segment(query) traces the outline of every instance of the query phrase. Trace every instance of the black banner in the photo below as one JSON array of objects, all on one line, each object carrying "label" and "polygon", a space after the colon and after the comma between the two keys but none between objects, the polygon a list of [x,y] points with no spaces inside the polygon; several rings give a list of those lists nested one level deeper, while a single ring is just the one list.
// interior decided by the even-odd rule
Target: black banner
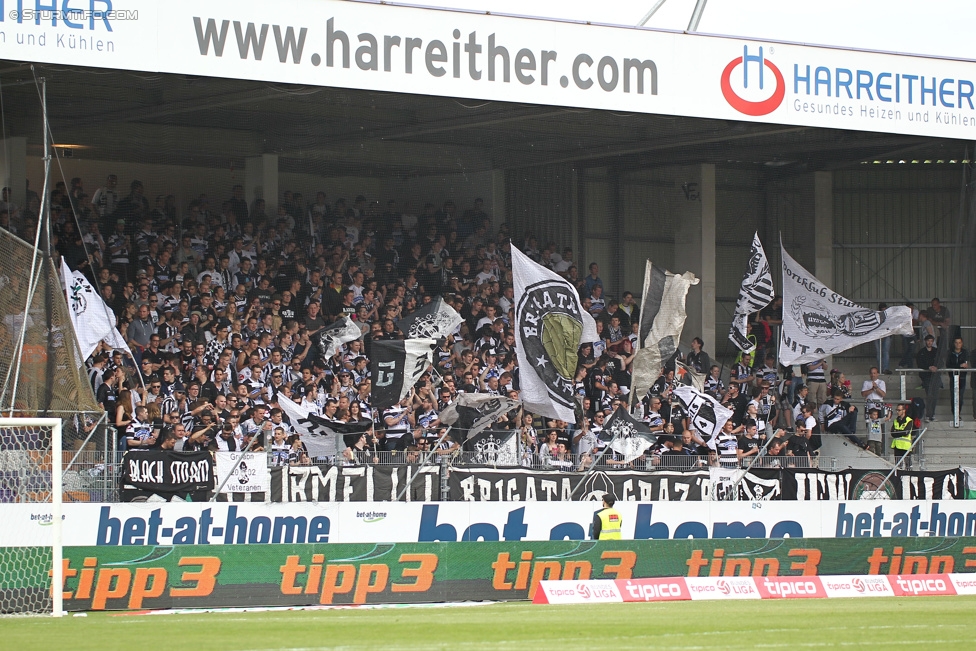
[{"label": "black banner", "polygon": [[896,474],[897,481],[900,491],[899,499],[912,500],[937,500],[966,499],[967,485],[965,473],[959,469],[955,469],[944,472],[927,472],[905,471]]},{"label": "black banner", "polygon": [[[343,467],[321,465],[277,467],[271,469],[271,502],[395,501],[406,484],[411,484],[405,501],[438,501],[440,497],[440,469],[438,465],[425,467],[403,465],[373,466],[364,465]],[[420,475],[414,479],[419,469]]]},{"label": "black banner", "polygon": [[813,469],[790,469],[782,471],[782,500],[815,501],[872,499],[877,498],[900,500],[955,499],[965,499],[966,486],[964,474],[955,469],[943,472],[900,471],[885,483],[888,470],[849,470],[837,472],[830,472]]},{"label": "black banner", "polygon": [[587,476],[583,473],[518,469],[503,471],[492,469],[458,469],[454,468],[449,476],[450,501],[598,501],[606,493],[613,493],[618,501],[700,501],[708,489],[709,475],[708,471],[685,472],[664,472],[648,473],[619,471],[607,472],[597,471]]},{"label": "black banner", "polygon": [[195,501],[206,498],[208,493],[214,490],[213,460],[209,452],[181,452],[166,450],[136,450],[127,452],[123,455],[120,483],[123,501],[132,501],[155,494],[170,500],[175,495],[185,500],[188,496]]}]

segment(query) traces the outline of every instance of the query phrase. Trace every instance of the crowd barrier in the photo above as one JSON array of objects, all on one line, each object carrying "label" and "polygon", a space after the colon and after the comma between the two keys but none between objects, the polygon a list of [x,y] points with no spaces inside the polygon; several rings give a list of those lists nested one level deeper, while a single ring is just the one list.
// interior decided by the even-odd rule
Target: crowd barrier
[{"label": "crowd barrier", "polygon": [[[931,539],[893,538],[889,539],[819,540],[804,539],[758,540],[593,541],[392,544],[291,544],[256,546],[190,546],[66,547],[65,555],[64,605],[69,611],[393,603],[533,599],[541,580],[569,580],[575,582],[590,580],[642,581],[659,577],[722,577],[727,585],[754,584],[752,577],[793,577],[774,581],[776,585],[799,582],[819,584],[831,575],[869,575],[876,582],[892,575],[897,580],[916,575],[976,572],[976,538],[947,538]],[[45,577],[34,575],[22,579],[19,589],[42,589]],[[0,590],[10,589],[8,577],[0,577]]]},{"label": "crowd barrier", "polygon": [[[350,466],[318,465],[267,467],[263,462],[263,453],[218,453],[215,469],[207,452],[189,454],[160,451],[130,453],[123,459],[120,483],[122,502],[177,498],[206,501],[216,488],[222,490],[217,499],[230,502],[439,501],[597,501],[607,492],[624,501],[720,501],[833,500],[875,498],[922,500],[962,499],[967,495],[967,475],[960,469],[941,472],[899,471],[893,475],[877,470],[849,470],[837,472],[805,468],[745,469],[713,467],[680,471],[640,471],[627,468],[581,472],[535,470],[516,467],[448,467],[444,465],[368,465]],[[215,475],[226,478],[218,486]]]}]

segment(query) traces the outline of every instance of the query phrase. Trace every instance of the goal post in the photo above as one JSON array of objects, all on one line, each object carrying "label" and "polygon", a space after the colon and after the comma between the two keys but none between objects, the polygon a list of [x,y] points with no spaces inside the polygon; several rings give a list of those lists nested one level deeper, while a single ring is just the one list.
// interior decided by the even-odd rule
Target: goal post
[{"label": "goal post", "polygon": [[[63,443],[62,419],[56,418],[0,417],[0,451],[6,456],[2,461],[5,473],[14,467],[19,473],[19,477],[27,476],[28,480],[18,482],[12,489],[4,491],[4,501],[51,504],[51,556],[50,567],[32,568],[38,577],[46,578],[50,569],[50,612],[55,617],[64,616],[63,589]],[[7,603],[0,604],[5,612],[39,613],[46,609],[47,600],[41,592],[31,592],[27,577],[22,580],[26,587],[20,588],[24,595],[24,604],[15,604],[16,608]],[[50,483],[36,478],[45,476],[43,470],[46,465],[46,450],[50,450]],[[50,431],[50,444],[46,443],[46,435],[35,433]],[[30,594],[40,594],[40,598],[31,599]],[[26,463],[34,463],[33,467],[23,468]],[[1,568],[6,575],[11,572],[6,568]],[[4,581],[9,581],[10,576],[4,576]],[[9,592],[6,585],[3,592]]]}]

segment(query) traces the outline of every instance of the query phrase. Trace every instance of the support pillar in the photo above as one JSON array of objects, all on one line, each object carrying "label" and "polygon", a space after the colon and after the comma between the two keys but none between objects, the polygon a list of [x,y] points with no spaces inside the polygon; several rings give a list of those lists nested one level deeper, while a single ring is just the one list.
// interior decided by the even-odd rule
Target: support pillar
[{"label": "support pillar", "polygon": [[506,205],[507,201],[506,193],[505,170],[492,170],[492,187],[491,202],[489,214],[491,215],[491,230],[493,234],[498,232],[499,226],[507,221]]},{"label": "support pillar", "polygon": [[274,154],[264,154],[260,156],[246,158],[245,171],[245,195],[249,208],[255,199],[265,199],[265,213],[273,218],[276,214],[280,200],[278,189],[278,156]]},{"label": "support pillar", "polygon": [[[25,209],[26,197],[27,164],[26,163],[27,141],[26,137],[11,137],[0,141],[0,188],[9,187],[11,192],[9,201],[21,209]],[[32,189],[40,194],[40,180],[35,180],[36,187]]]},{"label": "support pillar", "polygon": [[698,184],[699,200],[695,209],[683,213],[675,234],[675,252],[676,268],[670,271],[677,273],[690,270],[700,280],[699,285],[691,288],[687,298],[686,309],[687,317],[681,340],[686,344],[698,335],[705,341],[705,350],[714,351],[718,348],[715,325],[716,315],[716,262],[716,188],[714,164],[701,164],[697,170],[699,175]]},{"label": "support pillar", "polygon": [[[825,286],[833,288],[833,204],[832,172],[814,172],[814,237],[815,255],[814,274]],[[828,368],[833,368],[832,356],[827,357]]]},{"label": "support pillar", "polygon": [[815,276],[828,287],[833,287],[833,205],[832,172],[814,172],[814,210]]}]

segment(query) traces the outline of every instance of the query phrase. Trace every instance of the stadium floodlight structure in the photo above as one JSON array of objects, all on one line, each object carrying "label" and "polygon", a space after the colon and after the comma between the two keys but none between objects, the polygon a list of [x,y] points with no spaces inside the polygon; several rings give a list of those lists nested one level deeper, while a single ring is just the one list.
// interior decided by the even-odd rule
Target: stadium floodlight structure
[{"label": "stadium floodlight structure", "polygon": [[50,505],[51,513],[23,514],[4,524],[8,535],[14,538],[26,534],[30,539],[32,532],[16,531],[35,518],[50,532],[50,544],[39,547],[26,539],[22,545],[0,547],[0,612],[14,614],[41,614],[49,612],[55,617],[63,617],[63,543],[62,420],[58,418],[5,418],[0,418],[0,463],[3,469],[2,488],[5,496],[17,502]]}]

